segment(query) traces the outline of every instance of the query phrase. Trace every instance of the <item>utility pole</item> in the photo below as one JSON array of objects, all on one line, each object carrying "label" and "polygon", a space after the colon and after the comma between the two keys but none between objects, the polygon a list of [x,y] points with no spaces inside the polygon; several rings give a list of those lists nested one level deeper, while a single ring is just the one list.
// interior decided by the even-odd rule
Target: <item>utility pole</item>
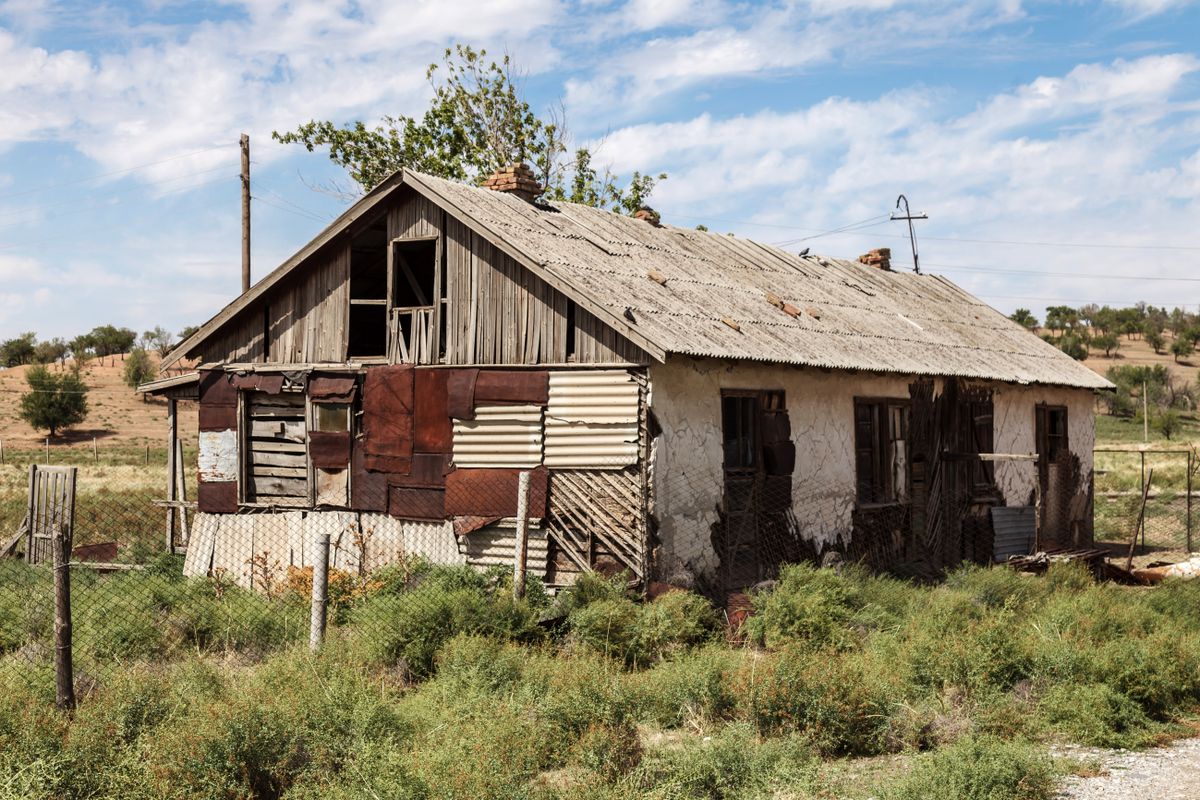
[{"label": "utility pole", "polygon": [[250,274],[250,180],[249,136],[243,133],[240,138],[241,160],[242,206],[242,294],[249,290],[251,281]]},{"label": "utility pole", "polygon": [[914,273],[920,274],[918,252],[913,223],[914,220],[924,220],[928,219],[927,214],[923,213],[915,215],[911,214],[908,201],[904,194],[900,194],[897,199],[896,204],[896,209],[900,208],[902,201],[904,206],[904,215],[893,212],[890,217],[891,220],[902,220],[907,221],[913,258]]}]

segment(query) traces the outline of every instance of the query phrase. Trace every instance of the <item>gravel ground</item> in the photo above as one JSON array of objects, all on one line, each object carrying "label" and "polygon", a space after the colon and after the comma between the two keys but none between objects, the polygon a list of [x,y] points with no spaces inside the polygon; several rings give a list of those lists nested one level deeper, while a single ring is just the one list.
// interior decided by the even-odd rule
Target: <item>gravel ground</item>
[{"label": "gravel ground", "polygon": [[1098,760],[1104,774],[1094,777],[1072,777],[1065,780],[1057,797],[1064,800],[1200,800],[1200,737],[1178,741],[1165,747],[1141,751],[1107,750],[1071,747],[1059,749],[1058,754],[1085,760]]}]

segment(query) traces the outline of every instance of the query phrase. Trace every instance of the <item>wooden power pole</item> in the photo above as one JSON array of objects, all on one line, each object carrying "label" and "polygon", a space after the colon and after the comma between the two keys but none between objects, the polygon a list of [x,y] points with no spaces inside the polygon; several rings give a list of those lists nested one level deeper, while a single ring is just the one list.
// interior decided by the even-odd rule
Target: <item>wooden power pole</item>
[{"label": "wooden power pole", "polygon": [[247,134],[242,134],[240,138],[241,160],[242,206],[242,285],[241,289],[243,293],[249,290],[251,281],[250,274],[250,162],[249,151],[249,138]]}]

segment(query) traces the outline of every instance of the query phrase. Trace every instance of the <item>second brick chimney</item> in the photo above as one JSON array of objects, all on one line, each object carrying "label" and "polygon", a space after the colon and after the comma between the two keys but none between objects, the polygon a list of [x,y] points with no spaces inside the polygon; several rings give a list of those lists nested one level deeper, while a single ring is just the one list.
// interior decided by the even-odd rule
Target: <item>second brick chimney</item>
[{"label": "second brick chimney", "polygon": [[532,169],[524,163],[519,163],[510,165],[495,172],[481,184],[482,188],[512,194],[528,202],[533,202],[542,192],[542,188],[538,182]]},{"label": "second brick chimney", "polygon": [[866,265],[875,267],[884,271],[891,271],[890,266],[890,248],[878,248],[872,250],[858,258],[859,262]]}]

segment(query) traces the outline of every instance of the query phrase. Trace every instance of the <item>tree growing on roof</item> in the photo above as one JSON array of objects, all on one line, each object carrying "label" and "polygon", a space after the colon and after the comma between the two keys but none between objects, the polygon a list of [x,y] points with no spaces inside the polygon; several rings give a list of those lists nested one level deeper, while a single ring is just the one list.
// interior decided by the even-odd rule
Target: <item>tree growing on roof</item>
[{"label": "tree growing on roof", "polygon": [[26,379],[29,389],[20,399],[19,416],[34,428],[40,430],[47,430],[51,437],[56,436],[59,430],[81,423],[87,416],[87,388],[77,366],[58,374],[52,373],[45,365],[38,365],[27,370]]},{"label": "tree growing on roof", "polygon": [[600,174],[591,166],[592,154],[588,148],[577,148],[570,163],[564,163],[567,136],[561,109],[540,118],[524,98],[514,76],[515,66],[507,53],[499,62],[486,60],[486,51],[459,44],[445,50],[441,64],[430,64],[426,76],[434,91],[430,106],[419,120],[408,116],[386,116],[372,129],[360,120],[342,126],[330,121],[310,120],[291,131],[271,133],[276,142],[303,144],[310,152],[319,147],[328,147],[330,160],[346,169],[361,191],[368,191],[402,166],[447,179],[476,184],[503,167],[520,162],[531,164],[548,196],[631,214],[644,205],[657,181],[667,178],[665,174],[654,176],[634,172],[627,185],[606,169]]}]

